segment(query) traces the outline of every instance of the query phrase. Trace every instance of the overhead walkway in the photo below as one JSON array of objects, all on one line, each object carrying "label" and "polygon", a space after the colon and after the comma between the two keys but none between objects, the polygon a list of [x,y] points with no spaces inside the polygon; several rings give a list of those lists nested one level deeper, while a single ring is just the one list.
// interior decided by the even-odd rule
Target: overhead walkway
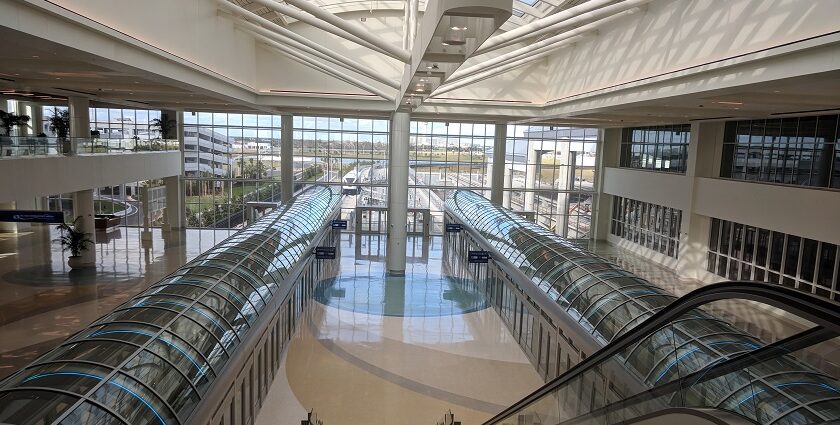
[{"label": "overhead walkway", "polygon": [[[667,424],[679,417],[702,417],[703,423],[752,423],[793,424],[822,423],[840,420],[840,382],[826,372],[834,358],[812,362],[814,347],[832,342],[840,332],[840,308],[834,303],[783,287],[749,282],[707,286],[679,299],[644,280],[509,211],[495,206],[475,192],[457,191],[447,200],[446,223],[462,225],[446,236],[451,259],[468,264],[470,251],[486,251],[492,259],[489,264],[463,268],[478,279],[486,279],[487,296],[548,384],[491,419],[487,424],[623,423],[663,420],[662,415],[679,415],[664,419]],[[698,308],[707,303],[731,298],[755,301],[777,307],[814,324],[812,328],[769,344]]]}]

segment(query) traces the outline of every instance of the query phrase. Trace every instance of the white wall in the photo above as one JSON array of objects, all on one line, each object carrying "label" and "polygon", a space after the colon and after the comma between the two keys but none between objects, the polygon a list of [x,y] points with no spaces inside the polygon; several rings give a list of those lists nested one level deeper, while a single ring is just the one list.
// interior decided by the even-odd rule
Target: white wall
[{"label": "white wall", "polygon": [[838,30],[837,18],[840,14],[840,4],[835,0],[685,0],[674,1],[654,0],[648,4],[646,13],[633,14],[601,29],[598,35],[579,42],[576,47],[563,49],[550,58],[547,86],[549,100],[584,93],[589,91],[727,58]]},{"label": "white wall", "polygon": [[108,186],[113,186],[125,183],[175,176],[181,174],[181,151],[168,151],[166,152],[148,152],[127,154],[36,157],[9,159],[0,160],[0,182],[15,182],[15,184],[0,184],[0,202],[19,200]]},{"label": "white wall", "polygon": [[683,210],[690,208],[691,200],[690,179],[683,175],[622,168],[606,168],[603,172],[603,190],[606,194],[624,197]]},{"label": "white wall", "polygon": [[111,0],[53,0],[54,3],[68,10],[87,17],[130,36],[239,82],[252,87],[256,84],[254,39],[250,35],[234,30],[233,22],[225,15],[219,15],[215,0],[151,0],[115,2]]}]

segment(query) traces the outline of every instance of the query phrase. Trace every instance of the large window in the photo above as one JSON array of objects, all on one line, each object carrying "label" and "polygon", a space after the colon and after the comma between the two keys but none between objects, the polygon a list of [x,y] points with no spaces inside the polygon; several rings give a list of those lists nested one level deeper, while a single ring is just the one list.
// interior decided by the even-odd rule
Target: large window
[{"label": "large window", "polygon": [[90,108],[90,127],[92,132],[98,132],[100,138],[119,139],[129,139],[136,138],[142,140],[149,140],[160,136],[158,131],[152,124],[154,120],[161,118],[161,112],[157,110],[127,109],[110,108]]},{"label": "large window", "polygon": [[681,221],[681,210],[625,198],[616,197],[613,202],[613,207],[611,223],[611,233],[622,238],[671,257],[678,258]]},{"label": "large window", "polygon": [[595,192],[594,183],[598,134],[597,129],[591,129],[518,125],[508,125],[507,132],[503,206],[533,217],[537,223],[569,239],[589,238],[592,213],[592,202]]},{"label": "large window", "polygon": [[443,233],[443,202],[451,191],[457,189],[474,190],[489,197],[490,175],[493,152],[495,125],[482,123],[426,121],[412,121],[410,131],[410,147],[409,160],[411,165],[409,177],[409,207],[430,209],[432,217],[432,233]]},{"label": "large window", "polygon": [[777,283],[835,300],[839,299],[838,294],[838,250],[837,245],[718,219],[712,219],[707,267],[708,271],[732,280],[750,280]]},{"label": "large window", "polygon": [[295,116],[293,120],[294,126],[294,171],[296,180],[302,184],[309,182],[341,186],[345,197],[342,203],[342,218],[353,220],[356,206],[386,207],[388,198],[387,194],[388,178],[388,152],[390,129],[390,120],[371,118]]},{"label": "large window", "polygon": [[838,133],[838,115],[828,115],[777,119],[727,122],[725,132],[721,171],[721,176],[734,179],[828,188],[840,188],[840,133]]},{"label": "large window", "polygon": [[265,115],[230,113],[184,112],[184,156],[187,220],[189,226],[217,228],[234,228],[243,224],[245,204],[250,201],[280,201],[280,157],[281,119],[280,115]]},{"label": "large window", "polygon": [[666,172],[685,173],[688,153],[688,146],[690,138],[690,124],[681,125],[631,128],[625,128],[622,133],[620,167],[643,169]]}]

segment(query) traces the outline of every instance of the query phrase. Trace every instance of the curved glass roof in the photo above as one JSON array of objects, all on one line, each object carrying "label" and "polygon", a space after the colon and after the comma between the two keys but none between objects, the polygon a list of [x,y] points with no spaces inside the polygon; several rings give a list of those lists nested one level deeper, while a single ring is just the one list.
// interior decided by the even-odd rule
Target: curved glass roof
[{"label": "curved glass roof", "polygon": [[0,423],[21,424],[35,423],[153,424],[168,425],[184,423],[224,369],[258,317],[275,294],[284,294],[289,287],[285,279],[293,266],[302,259],[308,246],[339,203],[340,195],[336,188],[311,187],[248,227],[236,233],[78,333],[25,368],[0,383]]},{"label": "curved glass roof", "polygon": [[[476,192],[454,191],[446,201],[446,209],[472,227],[537,286],[564,308],[581,326],[603,345],[642,322],[676,298],[672,294],[598,256],[580,248],[566,240],[510,211],[497,207]],[[784,356],[771,363],[764,363],[735,379],[732,374],[705,382],[692,388],[705,405],[715,406],[757,419],[761,423],[800,423],[802,418],[815,418],[821,421],[840,419],[840,382],[789,356]],[[643,383],[650,387],[670,381],[702,369],[707,366],[763,346],[763,342],[724,321],[698,309],[666,328],[651,335],[623,356],[626,366]]]}]

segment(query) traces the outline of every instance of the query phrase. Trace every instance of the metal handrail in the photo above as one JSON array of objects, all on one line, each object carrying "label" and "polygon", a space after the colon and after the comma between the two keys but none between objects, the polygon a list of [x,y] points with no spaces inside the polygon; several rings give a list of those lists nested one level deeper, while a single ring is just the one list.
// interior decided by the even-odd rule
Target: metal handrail
[{"label": "metal handrail", "polygon": [[564,385],[570,382],[646,337],[658,331],[676,319],[696,308],[714,301],[738,299],[760,302],[783,310],[813,323],[819,327],[836,335],[840,334],[840,305],[829,300],[779,285],[748,281],[730,281],[703,286],[679,298],[634,328],[619,336],[607,345],[571,368],[567,371],[488,420],[483,424],[491,425],[523,409]]}]

